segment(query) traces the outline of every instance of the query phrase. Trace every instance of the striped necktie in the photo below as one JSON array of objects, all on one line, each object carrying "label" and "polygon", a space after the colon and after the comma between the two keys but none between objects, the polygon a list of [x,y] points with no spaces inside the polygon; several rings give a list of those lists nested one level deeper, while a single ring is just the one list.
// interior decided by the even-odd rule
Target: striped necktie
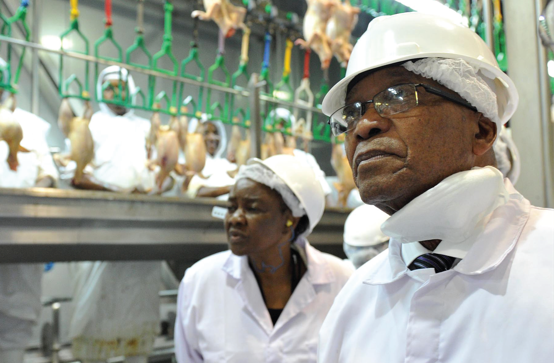
[{"label": "striped necktie", "polygon": [[411,270],[423,269],[428,268],[434,268],[435,272],[438,273],[448,270],[451,268],[456,259],[456,258],[444,255],[432,253],[427,253],[418,257],[407,267]]}]

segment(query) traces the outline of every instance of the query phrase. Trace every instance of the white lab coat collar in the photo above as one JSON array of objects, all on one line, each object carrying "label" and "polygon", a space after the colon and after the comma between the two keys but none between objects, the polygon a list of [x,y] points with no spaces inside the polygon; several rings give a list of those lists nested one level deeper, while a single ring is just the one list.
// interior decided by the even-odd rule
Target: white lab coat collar
[{"label": "white lab coat collar", "polygon": [[296,244],[306,251],[306,255],[308,263],[307,271],[290,298],[275,326],[273,327],[269,313],[266,307],[259,289],[251,289],[259,286],[254,275],[248,264],[248,260],[247,256],[237,256],[233,254],[229,255],[222,268],[232,279],[235,288],[242,300],[245,306],[256,319],[258,323],[268,335],[277,331],[282,327],[292,318],[299,313],[311,302],[316,298],[316,285],[322,285],[334,282],[336,278],[332,270],[329,266],[321,253],[315,249],[305,239],[297,239]]},{"label": "white lab coat collar", "polygon": [[[529,217],[531,205],[529,201],[516,191],[509,180],[505,178],[504,183],[510,195],[507,203],[499,207],[490,214],[487,224],[483,232],[477,236],[475,240],[466,245],[467,251],[464,258],[453,270],[462,274],[471,275],[483,274],[496,268],[513,249]],[[391,239],[388,251],[388,259],[383,259],[378,263],[382,265],[381,269],[374,269],[370,275],[364,279],[363,283],[373,285],[388,284],[399,279],[409,272],[406,261],[410,258],[403,259],[402,244],[398,239]],[[512,217],[509,221],[504,220],[507,210]],[[435,252],[439,253],[449,248],[447,247],[439,250],[440,244]]]}]

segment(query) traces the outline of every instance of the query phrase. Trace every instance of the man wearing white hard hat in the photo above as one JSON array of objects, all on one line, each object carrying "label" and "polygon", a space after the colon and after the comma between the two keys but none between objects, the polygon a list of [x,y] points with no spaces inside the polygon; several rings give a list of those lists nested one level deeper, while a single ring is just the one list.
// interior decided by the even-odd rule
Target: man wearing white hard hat
[{"label": "man wearing white hard hat", "polygon": [[406,13],[374,19],[354,47],[345,77],[330,90],[323,102],[323,111],[331,116],[330,123],[335,134],[346,132],[346,153],[363,202],[377,207],[391,216],[380,228],[390,238],[389,249],[358,269],[336,299],[320,331],[319,361],[328,362],[554,362],[554,243],[554,210],[533,207],[498,170],[493,147],[501,128],[510,118],[517,107],[518,95],[512,80],[499,69],[494,56],[481,39],[470,30],[439,17],[417,13]]},{"label": "man wearing white hard hat", "polygon": [[381,231],[380,227],[390,216],[373,206],[364,204],[353,210],[349,215],[345,223],[344,230],[344,239],[343,248],[347,257],[356,269],[375,257],[388,248],[388,243],[390,238]]},{"label": "man wearing white hard hat", "polygon": [[175,331],[175,353],[178,362],[316,362],[318,331],[335,297],[353,272],[351,264],[317,250],[309,244],[306,238],[321,219],[325,204],[323,191],[312,169],[295,157],[287,155],[276,155],[265,160],[251,159],[240,168],[229,196],[229,206],[225,218],[225,228],[230,250],[210,256],[198,262],[186,271],[179,290]]}]

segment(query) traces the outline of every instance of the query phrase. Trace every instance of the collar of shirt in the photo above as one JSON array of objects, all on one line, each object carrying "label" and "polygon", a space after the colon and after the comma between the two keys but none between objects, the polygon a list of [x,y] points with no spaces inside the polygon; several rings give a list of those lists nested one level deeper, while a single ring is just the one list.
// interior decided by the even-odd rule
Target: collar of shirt
[{"label": "collar of shirt", "polygon": [[[463,260],[459,262],[453,270],[459,273],[469,275],[476,275],[485,273],[494,269],[500,264],[513,249],[523,228],[528,220],[531,206],[529,201],[516,191],[508,179],[504,179],[504,184],[510,196],[508,202],[494,210],[488,218],[483,231],[468,244],[469,248]],[[379,262],[379,266],[372,270],[364,280],[365,284],[375,285],[391,283],[401,278],[409,272],[406,261],[410,259],[411,255],[403,258],[403,244],[400,239],[392,238],[390,242],[387,256]],[[437,248],[436,253],[446,250]]]},{"label": "collar of shirt", "polygon": [[[328,265],[322,253],[313,248],[305,239],[301,238],[296,241],[297,245],[306,252],[307,268],[306,276],[311,284],[326,284],[334,282],[336,278],[332,270]],[[237,280],[242,280],[250,269],[248,265],[248,261],[246,256],[237,256],[231,253],[222,268],[229,275]]]}]

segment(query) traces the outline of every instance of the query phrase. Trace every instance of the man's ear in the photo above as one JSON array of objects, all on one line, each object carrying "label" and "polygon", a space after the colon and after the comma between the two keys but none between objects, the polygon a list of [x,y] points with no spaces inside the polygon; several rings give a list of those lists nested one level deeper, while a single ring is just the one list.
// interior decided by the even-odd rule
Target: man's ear
[{"label": "man's ear", "polygon": [[479,119],[477,120],[478,132],[474,135],[473,142],[473,153],[477,156],[481,156],[488,152],[492,147],[497,136],[497,127],[496,123],[492,121],[480,113],[479,114]]}]

